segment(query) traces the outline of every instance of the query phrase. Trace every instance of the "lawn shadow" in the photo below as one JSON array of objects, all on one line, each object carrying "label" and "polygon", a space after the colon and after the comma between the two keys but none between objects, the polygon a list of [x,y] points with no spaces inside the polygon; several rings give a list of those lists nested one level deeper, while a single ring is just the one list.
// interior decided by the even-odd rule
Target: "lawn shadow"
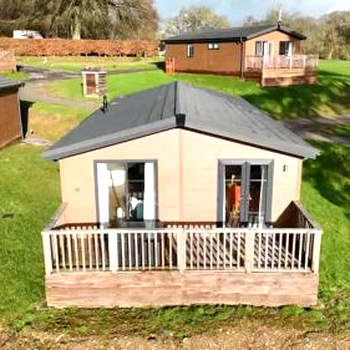
[{"label": "lawn shadow", "polygon": [[35,102],[32,101],[20,100],[20,107],[21,119],[22,127],[23,137],[26,137],[28,131],[29,119],[29,111],[32,106]]},{"label": "lawn shadow", "polygon": [[321,152],[316,161],[312,160],[306,161],[303,172],[304,172],[304,178],[314,186],[322,196],[332,203],[345,209],[345,214],[350,220],[350,147],[346,146],[342,146],[334,143],[329,143],[314,141],[308,141],[311,143],[321,151]]},{"label": "lawn shadow", "polygon": [[259,93],[247,94],[241,95],[246,99],[253,104],[267,112],[275,118],[280,120],[291,119],[298,119],[303,118],[310,119],[319,118],[325,116],[342,115],[350,112],[350,77],[348,79],[340,78],[342,76],[327,74],[318,76],[318,83],[311,85],[297,85],[285,87],[266,87],[261,89]]},{"label": "lawn shadow", "polygon": [[155,66],[156,66],[157,69],[165,71],[165,61],[154,61],[150,63]]}]

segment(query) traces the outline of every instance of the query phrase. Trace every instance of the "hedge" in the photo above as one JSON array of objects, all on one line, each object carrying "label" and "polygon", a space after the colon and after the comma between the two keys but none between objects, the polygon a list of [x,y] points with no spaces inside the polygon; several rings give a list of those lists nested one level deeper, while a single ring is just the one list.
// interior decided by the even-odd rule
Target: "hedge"
[{"label": "hedge", "polygon": [[130,41],[110,40],[76,40],[54,39],[22,39],[0,38],[0,48],[7,50],[13,50],[17,56],[74,56],[82,55],[117,56],[154,56],[158,54],[158,50],[159,42],[155,41],[129,40]]}]

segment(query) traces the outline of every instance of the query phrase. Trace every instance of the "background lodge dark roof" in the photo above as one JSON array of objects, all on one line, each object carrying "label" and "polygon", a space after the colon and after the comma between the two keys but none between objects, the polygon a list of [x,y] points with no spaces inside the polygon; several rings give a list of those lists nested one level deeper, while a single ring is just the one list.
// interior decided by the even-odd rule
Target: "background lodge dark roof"
[{"label": "background lodge dark roof", "polygon": [[279,26],[276,24],[263,24],[255,26],[235,27],[226,29],[215,29],[184,33],[179,35],[168,38],[164,41],[167,43],[177,42],[196,41],[206,41],[210,40],[229,41],[236,41],[241,39],[246,40],[251,39],[260,35],[268,33],[277,30],[288,34],[302,40],[307,38],[302,34],[283,26]]}]

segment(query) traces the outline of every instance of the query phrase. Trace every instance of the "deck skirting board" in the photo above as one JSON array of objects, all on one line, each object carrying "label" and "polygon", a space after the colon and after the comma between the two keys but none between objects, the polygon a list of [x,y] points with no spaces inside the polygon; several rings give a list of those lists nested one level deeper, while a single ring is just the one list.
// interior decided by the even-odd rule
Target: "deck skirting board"
[{"label": "deck skirting board", "polygon": [[183,272],[175,271],[154,271],[152,272],[125,272],[118,273],[102,272],[80,273],[58,273],[46,277],[46,293],[48,305],[54,307],[132,307],[201,304],[225,304],[229,305],[242,304],[261,306],[268,306],[293,305],[310,306],[316,304],[317,300],[318,280],[318,275],[311,273],[254,273],[250,274],[233,272],[197,271],[187,271]]}]

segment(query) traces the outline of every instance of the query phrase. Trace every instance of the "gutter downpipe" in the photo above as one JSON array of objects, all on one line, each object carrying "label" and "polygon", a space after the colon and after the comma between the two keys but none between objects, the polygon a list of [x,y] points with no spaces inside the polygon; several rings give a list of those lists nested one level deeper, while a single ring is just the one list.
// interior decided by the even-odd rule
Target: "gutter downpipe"
[{"label": "gutter downpipe", "polygon": [[244,70],[245,48],[245,40],[244,42],[242,32],[240,38],[241,48],[241,52],[240,69],[240,78],[243,79],[244,79]]}]

